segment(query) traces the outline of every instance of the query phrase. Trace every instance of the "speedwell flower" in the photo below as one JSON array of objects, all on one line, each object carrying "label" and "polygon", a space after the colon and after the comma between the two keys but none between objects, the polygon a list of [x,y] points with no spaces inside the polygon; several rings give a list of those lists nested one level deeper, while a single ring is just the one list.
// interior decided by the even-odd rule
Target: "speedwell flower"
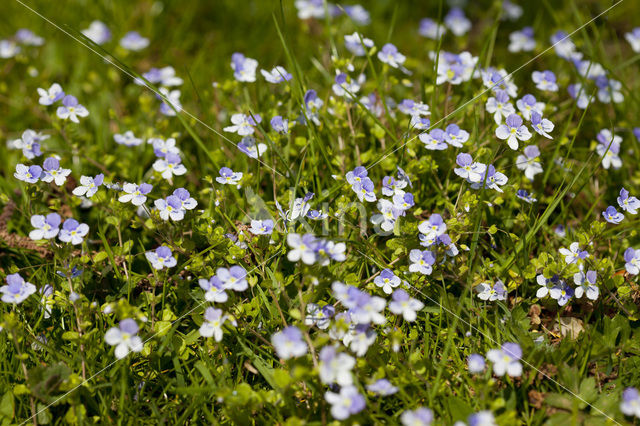
[{"label": "speedwell flower", "polygon": [[83,237],[87,235],[89,230],[89,226],[83,223],[79,223],[76,219],[70,218],[65,220],[59,233],[58,237],[61,241],[65,242],[69,242],[74,245],[82,244],[83,240]]},{"label": "speedwell flower", "polygon": [[484,187],[495,190],[502,193],[503,191],[500,187],[504,185],[508,182],[507,176],[500,172],[496,171],[495,167],[492,164],[488,165],[479,182],[474,183],[470,184],[473,189],[479,189]]},{"label": "speedwell flower", "polygon": [[233,53],[231,60],[231,67],[234,72],[234,77],[237,81],[244,82],[256,82],[256,71],[258,63],[255,59],[249,58],[240,53]]},{"label": "speedwell flower", "polygon": [[503,376],[506,372],[509,376],[516,377],[522,375],[522,366],[519,361],[522,356],[522,351],[520,347],[517,343],[504,343],[500,349],[492,349],[487,352],[487,357],[493,364],[493,372],[498,376]]},{"label": "speedwell flower", "polygon": [[29,238],[33,240],[52,239],[58,235],[61,218],[58,213],[49,213],[46,217],[41,215],[35,215],[31,217],[31,224],[35,229],[30,232]]},{"label": "speedwell flower", "polygon": [[[640,53],[640,27],[636,27],[630,32],[624,34],[625,38],[629,43],[630,44],[633,51],[637,53]],[[637,416],[640,417],[640,414]]]},{"label": "speedwell flower", "polygon": [[366,56],[366,50],[370,49],[374,46],[374,42],[370,39],[366,38],[357,32],[352,33],[354,34],[344,36],[345,46],[353,55],[358,56]]},{"label": "speedwell flower", "polygon": [[40,178],[43,182],[49,183],[53,181],[57,186],[61,186],[65,183],[67,176],[71,173],[71,169],[65,169],[61,167],[58,159],[54,157],[48,157],[43,163],[43,172]]},{"label": "speedwell flower", "polygon": [[255,131],[254,127],[262,121],[260,115],[256,115],[252,116],[240,113],[236,113],[238,114],[233,114],[231,118],[232,126],[226,126],[223,130],[227,132],[236,133],[241,136],[245,136],[252,135]]},{"label": "speedwell flower", "polygon": [[2,293],[1,300],[6,303],[11,303],[18,304],[22,302],[32,294],[36,292],[36,288],[35,285],[25,281],[23,277],[18,273],[14,273],[6,276],[7,285],[0,287],[0,293]]},{"label": "speedwell flower", "polygon": [[409,272],[419,273],[425,275],[430,275],[432,272],[432,265],[435,263],[436,259],[432,251],[426,250],[422,251],[418,249],[414,249],[410,251],[409,258],[412,263],[409,267]]},{"label": "speedwell flower", "polygon": [[82,30],[82,34],[98,45],[101,45],[111,40],[111,32],[107,26],[103,22],[96,20],[92,21],[87,29]]},{"label": "speedwell flower", "polygon": [[624,254],[625,266],[628,273],[632,275],[638,275],[640,272],[640,249],[637,250],[631,247],[630,247],[625,250]]},{"label": "speedwell flower", "polygon": [[216,271],[216,276],[222,283],[224,288],[239,292],[246,290],[248,287],[247,276],[247,272],[243,267],[238,265],[234,265],[229,268],[218,268]]},{"label": "speedwell flower", "polygon": [[409,322],[415,321],[417,316],[417,312],[424,308],[424,304],[420,301],[414,298],[410,297],[406,291],[402,289],[396,289],[393,293],[392,300],[389,304],[389,310],[396,315],[402,315],[405,320]]},{"label": "speedwell flower", "polygon": [[302,332],[296,326],[289,326],[271,336],[271,341],[278,356],[283,359],[287,360],[295,357],[299,357],[305,355],[308,349],[307,344],[303,338]]},{"label": "speedwell flower", "polygon": [[430,18],[423,18],[420,22],[418,31],[421,36],[435,40],[439,40],[446,32],[446,27]]},{"label": "speedwell flower", "polygon": [[556,82],[556,76],[552,71],[546,70],[541,72],[539,71],[534,71],[532,74],[532,79],[538,89],[544,91],[550,91],[554,92],[558,90],[558,86]]},{"label": "speedwell flower", "polygon": [[76,187],[72,192],[75,196],[85,196],[91,198],[97,192],[99,188],[102,184],[104,180],[104,176],[102,173],[93,177],[81,175],[80,182],[81,185]]},{"label": "speedwell flower", "polygon": [[596,285],[597,275],[596,271],[590,270],[585,273],[582,271],[577,272],[574,276],[574,282],[577,286],[574,292],[576,298],[581,298],[583,294],[586,294],[586,297],[591,300],[596,300],[599,295],[599,289]]},{"label": "speedwell flower", "polygon": [[205,291],[205,300],[212,302],[223,303],[228,300],[228,296],[225,290],[224,284],[222,282],[215,274],[209,280],[205,279],[198,279],[199,286]]},{"label": "speedwell flower", "polygon": [[38,88],[37,91],[40,97],[39,102],[40,105],[48,106],[53,104],[62,99],[65,95],[65,94],[61,86],[57,83],[53,83],[48,90],[42,88]]},{"label": "speedwell flower", "polygon": [[159,199],[154,201],[154,206],[158,209],[161,219],[166,221],[170,219],[174,221],[181,221],[184,217],[185,211],[182,206],[182,201],[176,196],[172,195],[164,199]]},{"label": "speedwell flower", "polygon": [[127,50],[134,51],[139,51],[145,48],[150,44],[149,39],[142,36],[136,31],[130,31],[125,34],[119,41],[120,46]]},{"label": "speedwell flower", "polygon": [[395,45],[388,43],[386,43],[377,54],[379,60],[389,65],[394,68],[398,68],[402,66],[406,59],[406,57],[399,52]]},{"label": "speedwell flower", "polygon": [[509,96],[506,91],[502,90],[494,91],[494,97],[489,97],[486,103],[485,108],[488,113],[493,114],[494,120],[497,124],[501,124],[503,118],[506,118],[515,113],[515,109],[513,105],[509,100],[510,100]]},{"label": "speedwell flower", "polygon": [[476,289],[478,293],[478,297],[482,300],[494,301],[499,300],[506,300],[507,295],[507,291],[505,286],[503,282],[499,280],[493,284],[487,283],[482,283],[477,286]]},{"label": "speedwell flower", "polygon": [[274,224],[273,220],[269,219],[264,220],[251,220],[251,226],[249,229],[250,232],[255,235],[268,235],[273,232]]},{"label": "speedwell flower", "polygon": [[233,172],[230,168],[226,167],[222,167],[219,171],[220,176],[215,178],[217,182],[223,184],[237,184],[241,180],[243,175],[242,172]]},{"label": "speedwell flower", "polygon": [[169,180],[174,176],[179,176],[185,174],[187,171],[186,167],[182,164],[182,160],[180,156],[172,153],[168,153],[164,158],[158,158],[153,164],[153,169],[161,174],[164,179]]},{"label": "speedwell flower", "polygon": [[468,32],[471,27],[471,23],[466,17],[462,9],[455,7],[453,7],[444,18],[444,23],[448,29],[450,29],[453,34],[457,36],[461,36]]},{"label": "speedwell flower", "polygon": [[506,140],[510,148],[514,150],[518,149],[518,140],[525,141],[529,140],[532,135],[524,124],[522,118],[516,114],[511,114],[506,118],[506,123],[499,126],[496,130],[496,135],[499,139]]},{"label": "speedwell flower", "polygon": [[36,183],[39,179],[42,174],[42,168],[37,165],[33,165],[28,167],[23,164],[17,164],[15,174],[14,172],[14,177],[22,181],[29,183]]},{"label": "speedwell flower", "polygon": [[541,115],[542,115],[545,107],[545,104],[541,102],[537,102],[534,96],[530,94],[528,94],[517,100],[516,105],[518,109],[526,120],[531,120],[531,113],[534,111]]},{"label": "speedwell flower", "polygon": [[556,285],[549,290],[549,294],[551,298],[557,300],[559,306],[564,306],[571,298],[574,294],[574,290],[568,285],[563,281],[559,281]]},{"label": "speedwell flower", "polygon": [[229,318],[225,315],[224,315],[221,309],[216,309],[212,307],[207,307],[204,314],[204,320],[199,330],[200,335],[204,337],[214,337],[215,342],[221,342],[223,334],[222,326]]},{"label": "speedwell flower", "polygon": [[640,200],[634,196],[630,196],[628,191],[625,188],[621,188],[617,201],[622,210],[634,215],[637,214],[637,210],[640,209]]},{"label": "speedwell flower", "polygon": [[348,418],[352,415],[356,414],[363,410],[366,406],[365,398],[360,394],[355,386],[350,385],[348,386],[343,386],[337,394],[328,390],[325,394],[326,401],[331,404],[331,413],[334,418],[338,420],[344,420]]},{"label": "speedwell flower", "polygon": [[454,169],[455,174],[467,180],[472,183],[479,182],[483,179],[484,173],[486,170],[486,166],[481,163],[474,162],[470,154],[464,153],[459,153],[456,158],[456,164],[461,167],[455,168]]},{"label": "speedwell flower", "polygon": [[394,288],[399,286],[401,282],[400,278],[395,275],[391,269],[384,269],[374,280],[374,284],[383,289],[386,294],[391,294]]},{"label": "speedwell flower", "polygon": [[531,124],[533,129],[539,134],[549,139],[554,139],[549,133],[554,129],[554,125],[551,121],[547,119],[542,117],[537,111],[531,111]]},{"label": "speedwell flower", "polygon": [[424,407],[420,407],[414,410],[407,410],[402,413],[400,417],[403,426],[430,426],[434,419],[434,415],[432,410],[428,408]]},{"label": "speedwell flower", "polygon": [[526,27],[521,30],[513,32],[509,35],[510,42],[508,47],[508,51],[513,53],[520,52],[528,52],[534,50],[536,46],[536,42],[533,36],[533,27]]},{"label": "speedwell flower", "polygon": [[115,351],[115,355],[117,359],[121,359],[127,356],[128,352],[141,352],[143,348],[143,343],[140,337],[137,335],[139,328],[135,320],[130,318],[120,321],[119,326],[110,328],[105,335],[105,342],[112,346],[116,346]]},{"label": "speedwell flower", "polygon": [[114,134],[114,141],[118,144],[124,145],[128,147],[137,146],[143,143],[143,138],[137,138],[130,129],[122,134]]},{"label": "speedwell flower", "polygon": [[58,107],[56,111],[57,116],[62,119],[70,119],[72,122],[79,123],[78,117],[85,117],[89,115],[89,111],[82,105],[78,103],[77,99],[71,95],[65,95],[62,101],[63,106]]},{"label": "speedwell flower", "polygon": [[624,216],[622,213],[618,212],[614,206],[609,206],[606,210],[602,212],[602,216],[604,217],[606,221],[610,223],[617,224],[621,222],[624,218]]},{"label": "speedwell flower", "polygon": [[467,356],[467,367],[470,373],[479,373],[483,372],[486,366],[484,357],[479,354],[475,353]]},{"label": "speedwell flower", "polygon": [[573,242],[568,249],[564,248],[558,249],[561,255],[565,256],[565,261],[568,265],[585,259],[589,257],[589,253],[585,250],[581,250],[579,242]]},{"label": "speedwell flower", "polygon": [[461,128],[455,124],[449,124],[445,130],[445,139],[448,144],[454,147],[462,148],[464,143],[468,141],[469,137],[469,133]]},{"label": "speedwell flower", "polygon": [[292,75],[285,70],[283,66],[276,66],[270,71],[262,69],[261,73],[265,79],[270,83],[277,84],[282,82],[292,80]]},{"label": "speedwell flower", "polygon": [[347,386],[352,385],[353,379],[351,371],[355,365],[355,359],[351,356],[345,353],[338,352],[337,347],[333,345],[329,345],[322,348],[318,356],[319,362],[318,368],[320,380],[326,384],[331,384],[336,383],[341,386]]},{"label": "speedwell flower", "polygon": [[155,251],[146,251],[145,256],[150,263],[153,268],[157,270],[160,270],[164,268],[170,268],[176,265],[178,260],[174,257],[170,248],[164,245],[163,245],[156,248]]},{"label": "speedwell flower", "polygon": [[523,170],[526,178],[531,181],[533,181],[536,174],[542,173],[543,169],[539,161],[540,152],[538,147],[535,145],[530,145],[525,147],[523,151],[524,155],[519,155],[516,160],[516,166],[519,170]]},{"label": "speedwell flower", "polygon": [[125,183],[123,186],[123,190],[125,194],[121,195],[118,199],[119,202],[126,203],[130,202],[136,206],[140,206],[146,202],[147,196],[151,191],[153,187],[151,184],[143,183],[139,185],[132,183]]}]

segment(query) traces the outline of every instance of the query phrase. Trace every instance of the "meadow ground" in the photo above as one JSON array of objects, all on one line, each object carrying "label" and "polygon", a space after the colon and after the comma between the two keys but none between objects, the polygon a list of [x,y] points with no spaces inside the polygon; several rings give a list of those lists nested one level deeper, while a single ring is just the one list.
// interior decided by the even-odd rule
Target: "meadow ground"
[{"label": "meadow ground", "polygon": [[369,1],[361,6],[316,0],[248,1],[3,0],[0,11],[0,327],[0,424],[230,424],[579,425],[631,424],[640,418],[639,228],[640,161],[640,5],[635,1]]}]

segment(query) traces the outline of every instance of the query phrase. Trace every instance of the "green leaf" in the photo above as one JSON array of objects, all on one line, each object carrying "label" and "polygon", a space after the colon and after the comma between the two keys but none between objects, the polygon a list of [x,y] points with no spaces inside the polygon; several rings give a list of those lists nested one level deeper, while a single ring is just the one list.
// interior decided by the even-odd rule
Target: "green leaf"
[{"label": "green leaf", "polygon": [[3,418],[10,419],[10,420],[14,418],[14,414],[15,404],[13,394],[10,390],[5,393],[0,401],[0,415]]},{"label": "green leaf", "polygon": [[291,377],[290,373],[284,370],[280,369],[276,369],[273,371],[273,375],[275,383],[278,387],[284,388],[288,387],[291,382]]},{"label": "green leaf", "polygon": [[78,332],[72,331],[68,331],[62,334],[62,338],[66,340],[76,340],[80,337]]}]

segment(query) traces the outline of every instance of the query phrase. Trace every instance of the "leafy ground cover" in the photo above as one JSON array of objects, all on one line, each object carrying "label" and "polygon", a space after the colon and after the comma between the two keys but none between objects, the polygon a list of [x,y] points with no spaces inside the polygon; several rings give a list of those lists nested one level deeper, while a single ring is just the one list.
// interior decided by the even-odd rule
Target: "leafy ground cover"
[{"label": "leafy ground cover", "polygon": [[0,208],[0,324],[0,423],[5,424],[434,424],[507,425],[630,424],[640,418],[639,239],[640,154],[638,5],[632,1],[530,2],[489,1],[371,2],[361,5],[315,1],[82,1],[57,2],[6,0],[0,18]]}]

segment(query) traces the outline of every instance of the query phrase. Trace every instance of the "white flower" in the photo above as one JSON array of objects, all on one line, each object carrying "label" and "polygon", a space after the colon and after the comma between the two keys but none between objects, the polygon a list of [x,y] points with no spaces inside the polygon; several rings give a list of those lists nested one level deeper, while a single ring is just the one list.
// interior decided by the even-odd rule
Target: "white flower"
[{"label": "white flower", "polygon": [[377,207],[380,212],[379,214],[374,214],[371,219],[371,222],[376,225],[379,225],[381,229],[387,232],[391,232],[394,228],[397,216],[397,210],[394,206],[393,203],[388,200],[384,199],[380,199],[377,204]]},{"label": "white flower", "polygon": [[506,373],[512,377],[519,377],[522,373],[522,366],[519,361],[522,355],[522,351],[518,344],[514,343],[504,343],[501,349],[492,349],[487,352],[487,357],[493,364],[493,372],[498,376],[502,376]]},{"label": "white flower", "polygon": [[478,297],[482,300],[494,301],[499,300],[506,300],[507,292],[505,287],[502,281],[498,280],[495,284],[485,283],[481,283],[475,288],[478,293]]},{"label": "white flower", "polygon": [[111,39],[111,33],[107,26],[103,22],[95,20],[91,22],[90,26],[86,29],[82,30],[82,34],[97,44],[100,45],[105,43]]},{"label": "white flower", "polygon": [[227,132],[236,133],[241,136],[246,136],[254,134],[254,126],[257,124],[256,119],[258,123],[261,121],[259,116],[255,116],[256,120],[252,117],[241,113],[236,113],[238,114],[233,114],[231,118],[232,126],[226,126],[223,130]]},{"label": "white flower", "polygon": [[394,291],[392,298],[394,299],[389,304],[389,310],[396,315],[402,315],[405,320],[409,322],[415,321],[417,316],[416,312],[424,308],[424,304],[418,300],[409,296],[407,292],[401,289],[398,289]]},{"label": "white flower", "polygon": [[82,105],[78,103],[77,99],[73,96],[67,94],[62,101],[63,105],[58,107],[56,111],[57,116],[62,119],[69,119],[75,123],[79,123],[78,117],[85,117],[89,115],[89,111]]},{"label": "white flower", "polygon": [[557,279],[549,279],[545,278],[543,274],[539,274],[536,278],[537,283],[541,286],[536,293],[536,298],[542,298],[547,296],[552,288],[555,286],[558,281]]},{"label": "white flower", "polygon": [[134,319],[125,319],[120,322],[119,327],[113,327],[108,330],[105,335],[105,339],[106,343],[112,346],[116,346],[115,353],[116,358],[121,359],[125,357],[130,351],[139,352],[143,350],[143,344],[141,338],[136,335],[139,329]]},{"label": "white flower", "polygon": [[160,107],[160,111],[163,115],[168,116],[176,116],[177,112],[182,111],[182,105],[180,100],[181,92],[180,90],[170,90],[164,87],[160,87],[159,91],[166,99],[162,99],[162,103]]},{"label": "white flower", "polygon": [[114,134],[114,140],[116,143],[124,145],[129,147],[133,146],[137,146],[143,143],[143,138],[137,138],[131,130],[129,130],[122,134]]},{"label": "white flower", "polygon": [[331,384],[336,383],[341,386],[347,386],[353,384],[353,379],[351,371],[355,365],[355,359],[351,356],[345,353],[338,353],[336,346],[326,346],[319,352],[319,359],[320,361],[318,367],[320,380],[326,384]]},{"label": "white flower", "polygon": [[80,181],[81,185],[75,188],[72,192],[75,195],[79,197],[84,196],[91,198],[98,190],[103,181],[103,174],[98,174],[95,178],[88,176],[81,176]]},{"label": "white flower", "polygon": [[525,52],[531,51],[535,49],[536,43],[535,39],[528,34],[523,31],[514,31],[509,36],[510,43],[508,47],[509,52],[515,53],[520,51]]},{"label": "white flower", "polygon": [[270,71],[265,70],[261,70],[261,73],[265,79],[270,83],[277,84],[282,82],[291,80],[292,77],[290,73],[288,73],[284,67],[280,66],[276,66]]},{"label": "white flower", "polygon": [[575,298],[581,298],[583,294],[586,294],[586,297],[591,300],[597,300],[599,293],[599,288],[595,285],[596,281],[597,275],[595,271],[587,271],[586,273],[583,271],[578,271],[574,276],[574,282],[577,286],[574,291]]},{"label": "white flower", "polygon": [[[630,44],[633,51],[637,53],[640,53],[640,27],[636,27],[630,32],[624,34],[625,38],[629,43]],[[637,416],[640,417],[640,414]]]},{"label": "white flower", "polygon": [[565,263],[569,264],[577,262],[578,260],[582,260],[590,256],[586,251],[581,251],[579,242],[573,242],[568,249],[564,248],[559,249],[560,254],[565,255]]},{"label": "white flower", "polygon": [[52,105],[54,103],[63,98],[65,94],[61,86],[57,83],[53,83],[48,90],[42,88],[38,88],[37,91],[40,96],[39,104],[46,106]]},{"label": "white flower", "polygon": [[288,260],[294,262],[301,260],[306,264],[309,265],[313,264],[316,260],[316,254],[314,250],[316,242],[315,237],[311,234],[306,234],[302,236],[296,233],[289,233],[287,236],[287,243],[291,249],[287,255]]},{"label": "white flower", "polygon": [[204,321],[199,330],[199,333],[204,337],[213,337],[218,342],[222,340],[223,333],[222,326],[226,320],[228,320],[227,316],[223,314],[222,310],[213,308],[208,306],[204,314]]},{"label": "white flower", "polygon": [[179,176],[185,174],[187,171],[186,167],[181,163],[181,157],[175,154],[167,154],[166,158],[160,158],[155,161],[152,167],[156,171],[160,173],[164,179],[169,180],[174,176]]}]

